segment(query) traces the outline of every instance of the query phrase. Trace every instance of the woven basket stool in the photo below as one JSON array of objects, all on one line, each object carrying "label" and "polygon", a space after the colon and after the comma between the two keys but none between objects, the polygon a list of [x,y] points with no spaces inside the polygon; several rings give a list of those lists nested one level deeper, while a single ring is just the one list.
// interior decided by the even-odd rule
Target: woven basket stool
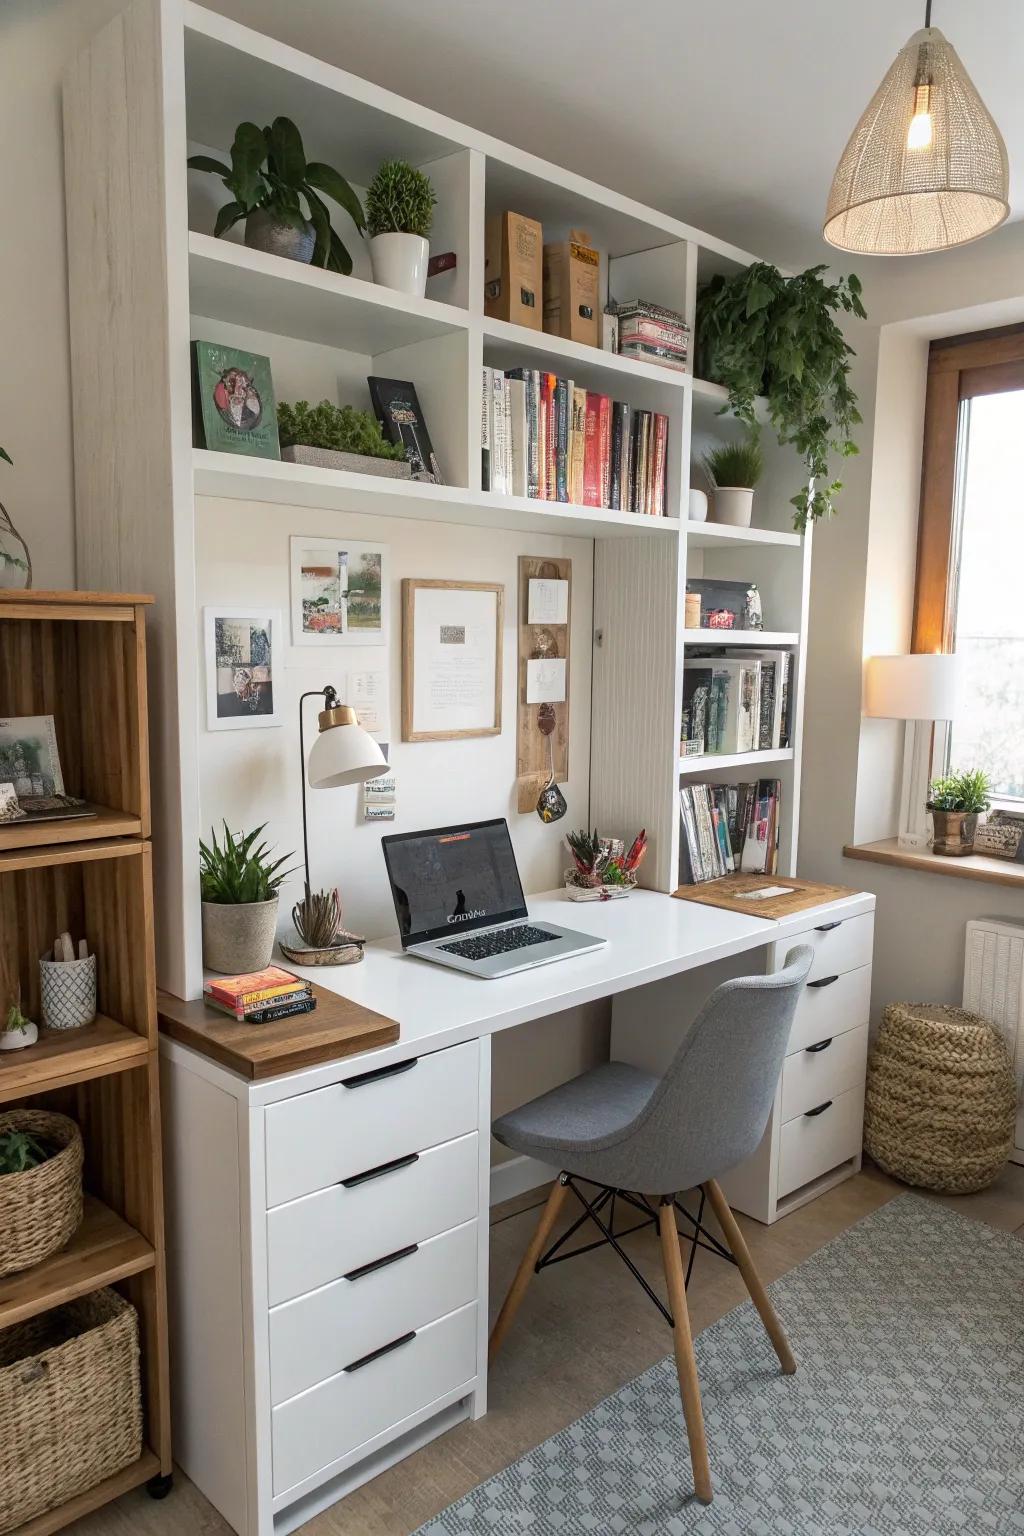
[{"label": "woven basket stool", "polygon": [[1007,1162],[1013,1147],[1017,1097],[1015,1080],[1008,1049],[996,1028],[978,1015],[945,1005],[903,1003],[888,1006],[868,1067],[864,1132],[864,1147],[880,1168],[910,1184],[947,1193],[971,1193],[989,1185]]}]

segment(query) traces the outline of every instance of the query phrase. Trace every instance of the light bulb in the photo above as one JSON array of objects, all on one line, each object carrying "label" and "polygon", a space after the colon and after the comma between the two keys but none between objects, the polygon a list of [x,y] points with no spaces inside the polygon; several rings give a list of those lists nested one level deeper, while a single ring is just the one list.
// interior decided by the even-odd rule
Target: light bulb
[{"label": "light bulb", "polygon": [[910,124],[906,142],[908,150],[926,149],[931,145],[933,137],[933,121],[930,109],[930,94],[931,88],[928,83],[918,83],[914,89],[914,113]]}]

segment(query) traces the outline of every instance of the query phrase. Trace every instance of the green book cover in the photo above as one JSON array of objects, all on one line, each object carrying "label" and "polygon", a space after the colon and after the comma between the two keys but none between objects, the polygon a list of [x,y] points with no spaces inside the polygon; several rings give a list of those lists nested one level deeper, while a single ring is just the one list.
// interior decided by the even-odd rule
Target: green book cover
[{"label": "green book cover", "polygon": [[269,358],[231,347],[197,340],[193,344],[195,409],[197,429],[201,429],[201,442],[209,450],[280,459],[280,452],[276,408]]}]

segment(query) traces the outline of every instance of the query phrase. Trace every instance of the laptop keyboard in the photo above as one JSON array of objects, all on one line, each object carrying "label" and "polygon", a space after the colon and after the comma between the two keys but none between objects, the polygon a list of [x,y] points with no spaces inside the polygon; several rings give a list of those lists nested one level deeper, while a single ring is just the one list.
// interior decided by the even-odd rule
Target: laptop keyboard
[{"label": "laptop keyboard", "polygon": [[528,925],[521,925],[438,945],[439,949],[463,958],[480,960],[511,952],[541,943],[551,942],[558,936]]}]

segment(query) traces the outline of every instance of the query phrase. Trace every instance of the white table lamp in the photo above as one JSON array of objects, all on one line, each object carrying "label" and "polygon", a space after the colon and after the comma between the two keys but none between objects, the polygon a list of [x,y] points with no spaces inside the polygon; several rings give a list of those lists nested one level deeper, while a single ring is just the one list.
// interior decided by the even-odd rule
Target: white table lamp
[{"label": "white table lamp", "polygon": [[930,845],[926,807],[931,775],[935,722],[956,718],[961,670],[959,658],[951,653],[871,656],[866,663],[863,715],[907,721],[901,789],[898,843],[901,848],[920,850]]}]

